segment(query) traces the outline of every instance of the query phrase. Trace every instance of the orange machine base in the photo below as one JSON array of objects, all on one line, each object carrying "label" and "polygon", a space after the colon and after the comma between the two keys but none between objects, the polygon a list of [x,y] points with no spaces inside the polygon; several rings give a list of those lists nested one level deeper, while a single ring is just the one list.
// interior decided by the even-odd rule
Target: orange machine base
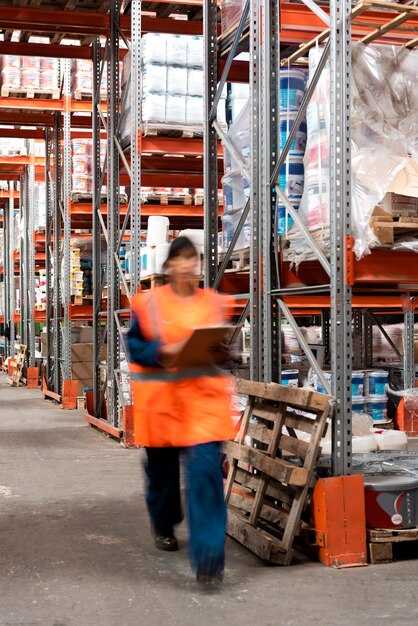
[{"label": "orange machine base", "polygon": [[319,559],[324,565],[339,568],[362,566],[367,565],[366,524],[365,515],[364,481],[363,476],[350,476],[320,479],[314,490],[312,502],[312,512],[316,538],[315,545],[318,550]]}]

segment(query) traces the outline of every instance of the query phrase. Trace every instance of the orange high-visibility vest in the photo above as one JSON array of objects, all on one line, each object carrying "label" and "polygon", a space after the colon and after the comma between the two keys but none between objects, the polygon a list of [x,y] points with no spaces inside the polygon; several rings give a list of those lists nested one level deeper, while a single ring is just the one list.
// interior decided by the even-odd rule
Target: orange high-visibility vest
[{"label": "orange high-visibility vest", "polygon": [[[130,367],[134,409],[135,444],[147,447],[180,447],[231,439],[235,435],[231,418],[231,379],[223,374],[216,366],[202,368],[176,369],[150,368],[131,363]],[[170,284],[136,296],[132,300],[132,308],[145,339],[149,341],[159,340],[165,344],[175,343],[188,338],[195,328],[218,324],[224,322],[223,297],[210,290],[197,289],[191,298],[183,298],[177,295]]]}]

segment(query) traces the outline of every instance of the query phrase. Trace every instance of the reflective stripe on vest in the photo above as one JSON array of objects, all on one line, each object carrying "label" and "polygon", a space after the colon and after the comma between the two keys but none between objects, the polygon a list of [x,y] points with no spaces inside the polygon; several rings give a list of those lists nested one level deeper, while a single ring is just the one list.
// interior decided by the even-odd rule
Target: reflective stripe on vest
[{"label": "reflective stripe on vest", "polygon": [[203,377],[217,377],[222,373],[220,369],[215,366],[210,367],[201,367],[189,368],[173,371],[166,371],[166,370],[147,372],[131,372],[130,377],[132,382],[178,382],[189,379],[193,379]]}]

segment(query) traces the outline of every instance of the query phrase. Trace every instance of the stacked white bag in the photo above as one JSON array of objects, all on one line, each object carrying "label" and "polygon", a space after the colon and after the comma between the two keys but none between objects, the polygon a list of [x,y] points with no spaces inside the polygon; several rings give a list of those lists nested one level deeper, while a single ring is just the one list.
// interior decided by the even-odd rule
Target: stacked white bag
[{"label": "stacked white bag", "polygon": [[[190,36],[150,33],[142,37],[142,123],[168,125],[183,128],[197,127],[202,130],[204,115],[203,82],[203,38],[198,36]],[[122,137],[129,135],[131,123],[130,94],[126,93],[122,115]],[[130,87],[130,75],[131,57],[129,53],[124,59],[123,88],[128,91]],[[225,125],[225,99],[222,97],[219,107],[218,120]]]}]

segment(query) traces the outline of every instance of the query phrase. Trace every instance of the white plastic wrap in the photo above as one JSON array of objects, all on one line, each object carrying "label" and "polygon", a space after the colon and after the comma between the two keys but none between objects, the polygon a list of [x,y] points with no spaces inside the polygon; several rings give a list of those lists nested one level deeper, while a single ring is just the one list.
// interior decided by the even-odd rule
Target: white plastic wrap
[{"label": "white plastic wrap", "polygon": [[202,97],[194,96],[187,96],[186,101],[186,124],[195,125],[199,125],[203,124],[204,114],[204,102]]},{"label": "white plastic wrap", "polygon": [[186,67],[169,66],[167,69],[167,95],[180,95],[185,96],[187,93],[187,87],[188,71]]},{"label": "white plastic wrap", "polygon": [[160,122],[164,123],[166,120],[166,96],[161,94],[149,94],[142,98],[142,118],[144,122]]},{"label": "white plastic wrap", "polygon": [[[404,180],[404,195],[418,195],[418,186],[408,184],[412,177],[406,167],[413,159],[415,168],[418,158],[418,51],[399,47],[378,45],[354,44],[352,51],[353,86],[352,91],[352,226],[355,239],[355,252],[358,259],[379,243],[368,223],[375,207],[381,202],[394,181],[399,181],[395,189],[399,194]],[[329,235],[330,199],[329,195],[330,87],[330,68],[328,63],[324,70],[307,111],[308,141],[305,156],[305,189],[300,208],[301,217],[325,252],[329,251]],[[310,256],[299,238],[296,234],[291,240],[290,257],[296,264]],[[313,49],[310,53],[310,76],[312,76],[323,49]],[[405,247],[416,249],[409,241],[405,241]]]},{"label": "white plastic wrap", "polygon": [[187,46],[188,37],[179,35],[167,35],[167,65],[173,65],[178,66],[187,67],[188,44]]},{"label": "white plastic wrap", "polygon": [[203,69],[203,38],[200,36],[194,36],[188,37],[187,44],[187,66],[190,68],[198,68]]},{"label": "white plastic wrap", "polygon": [[167,63],[167,35],[156,33],[150,33],[143,36],[142,41],[142,53],[143,65],[152,63],[164,65]]},{"label": "white plastic wrap", "polygon": [[186,97],[182,96],[172,95],[167,95],[166,102],[166,122],[170,124],[184,125],[186,121]]},{"label": "white plastic wrap", "polygon": [[150,93],[165,94],[167,90],[167,67],[165,66],[153,64],[148,64],[143,66],[142,81],[142,85],[143,95],[147,95]]},{"label": "white plastic wrap", "polygon": [[198,69],[189,68],[187,72],[187,94],[190,96],[198,96],[203,97],[203,71]]}]

